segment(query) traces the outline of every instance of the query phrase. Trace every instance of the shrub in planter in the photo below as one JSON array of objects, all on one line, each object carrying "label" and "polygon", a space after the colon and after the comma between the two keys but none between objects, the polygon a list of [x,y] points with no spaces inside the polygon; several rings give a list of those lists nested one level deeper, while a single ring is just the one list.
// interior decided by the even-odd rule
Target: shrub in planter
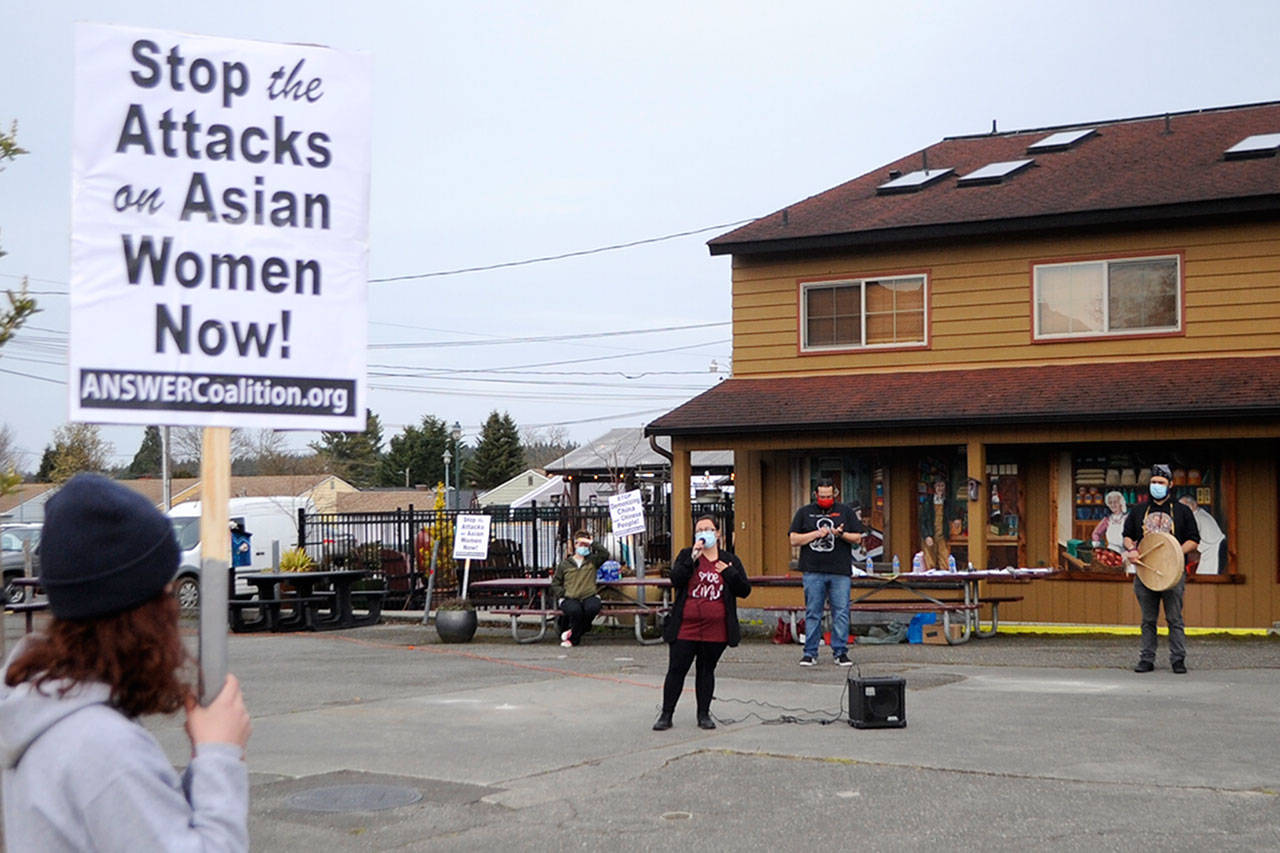
[{"label": "shrub in planter", "polygon": [[279,568],[281,572],[305,572],[314,569],[314,563],[310,556],[301,548],[294,548],[281,553]]},{"label": "shrub in planter", "polygon": [[435,622],[437,633],[443,643],[463,643],[471,641],[477,628],[477,617],[473,605],[469,600],[461,598],[453,598],[442,601],[437,605]]}]

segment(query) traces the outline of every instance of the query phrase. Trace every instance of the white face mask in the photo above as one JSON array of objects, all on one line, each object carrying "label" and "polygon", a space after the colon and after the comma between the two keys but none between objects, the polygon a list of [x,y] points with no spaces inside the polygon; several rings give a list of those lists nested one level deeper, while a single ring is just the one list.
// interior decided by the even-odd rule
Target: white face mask
[{"label": "white face mask", "polygon": [[701,530],[695,532],[695,538],[701,542],[704,548],[708,548],[715,547],[716,541],[716,532],[713,530]]}]

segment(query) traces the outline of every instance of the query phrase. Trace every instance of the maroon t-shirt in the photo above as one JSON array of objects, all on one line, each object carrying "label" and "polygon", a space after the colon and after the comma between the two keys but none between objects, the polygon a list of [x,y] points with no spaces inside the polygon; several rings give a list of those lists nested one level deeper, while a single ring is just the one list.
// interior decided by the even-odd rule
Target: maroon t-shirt
[{"label": "maroon t-shirt", "polygon": [[689,641],[714,642],[727,643],[726,613],[724,602],[725,588],[723,578],[715,568],[715,564],[705,556],[700,556],[693,575],[688,586],[688,595],[685,601],[678,639]]}]

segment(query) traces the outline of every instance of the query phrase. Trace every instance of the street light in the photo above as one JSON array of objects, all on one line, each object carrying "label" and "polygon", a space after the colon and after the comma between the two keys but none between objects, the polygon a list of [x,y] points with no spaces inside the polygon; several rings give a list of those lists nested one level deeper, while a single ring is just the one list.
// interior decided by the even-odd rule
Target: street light
[{"label": "street light", "polygon": [[[455,504],[460,503],[460,483],[461,461],[460,451],[458,444],[463,434],[463,430],[459,421],[455,420],[451,428],[450,435],[452,439],[454,452],[457,458],[457,464],[454,471],[454,484]],[[455,509],[461,508],[455,505]]]},{"label": "street light", "polygon": [[450,502],[447,497],[448,495],[449,469],[450,464],[453,458],[452,452],[447,448],[443,451],[442,458],[445,468],[445,474],[444,479],[446,487],[446,508],[451,509]]}]

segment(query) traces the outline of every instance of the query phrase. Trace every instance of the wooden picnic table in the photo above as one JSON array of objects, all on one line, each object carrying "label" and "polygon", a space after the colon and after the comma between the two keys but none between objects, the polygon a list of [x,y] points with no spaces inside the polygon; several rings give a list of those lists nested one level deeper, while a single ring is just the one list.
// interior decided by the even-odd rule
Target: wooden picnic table
[{"label": "wooden picnic table", "polygon": [[[380,619],[382,602],[387,590],[354,591],[354,585],[372,574],[369,570],[343,569],[335,570],[296,572],[262,572],[241,574],[236,577],[255,587],[255,594],[249,597],[235,596],[229,602],[231,627],[236,632],[316,630],[338,630],[374,624]],[[355,613],[356,598],[366,605],[366,613],[360,616]],[[253,619],[246,619],[245,610],[256,610],[258,615]]]},{"label": "wooden picnic table", "polygon": [[[998,608],[1000,603],[1020,600],[1020,596],[988,596],[982,599],[980,583],[984,580],[1029,580],[1049,576],[1051,569],[1021,568],[1017,569],[982,570],[953,572],[936,570],[921,572],[854,575],[851,579],[851,590],[858,595],[851,594],[851,609],[862,611],[901,612],[941,612],[948,642],[965,643],[972,636],[986,638],[994,636],[998,628]],[[755,576],[748,578],[754,587],[802,587],[802,574]],[[961,637],[953,640],[949,628],[952,613],[964,619]],[[799,636],[796,631],[796,612],[803,612],[803,607],[766,608],[790,613],[793,636]],[[991,628],[981,628],[980,611],[982,606],[990,606],[992,611]],[[936,594],[947,591],[961,592],[962,598],[940,597]],[[898,598],[885,599],[883,593],[902,593]]]}]

